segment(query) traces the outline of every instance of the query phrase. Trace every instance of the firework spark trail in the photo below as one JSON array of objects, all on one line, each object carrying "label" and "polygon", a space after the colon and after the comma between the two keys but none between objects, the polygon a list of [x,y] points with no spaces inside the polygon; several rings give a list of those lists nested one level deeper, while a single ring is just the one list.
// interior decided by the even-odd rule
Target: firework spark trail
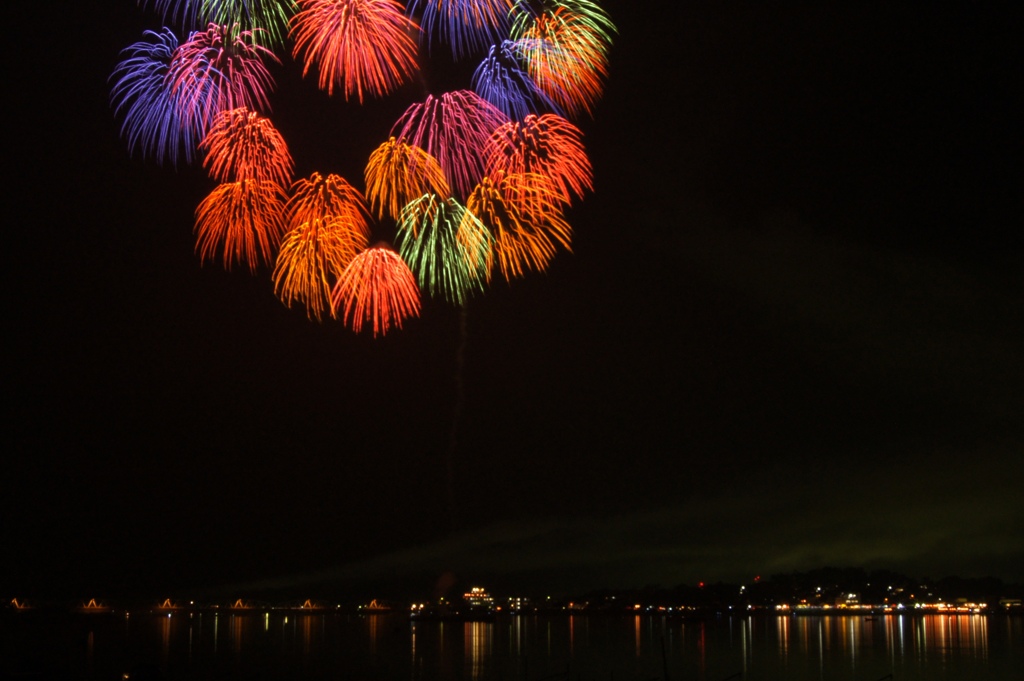
[{"label": "firework spark trail", "polygon": [[468,342],[468,302],[461,304],[459,322],[459,343],[456,356],[456,368],[454,381],[455,387],[455,395],[446,461],[447,487],[446,485],[450,530],[454,534],[458,525],[454,480],[455,472],[455,456],[457,452],[459,437],[459,427],[461,423],[465,402],[465,355]]},{"label": "firework spark trail", "polygon": [[505,39],[500,44],[491,46],[487,57],[479,64],[472,77],[472,87],[477,94],[500,110],[508,118],[514,121],[521,120],[529,114],[547,111],[558,111],[558,107],[545,92],[541,90],[521,65],[518,58],[517,43]]},{"label": "firework spark trail", "polygon": [[221,250],[224,267],[229,270],[234,262],[246,263],[253,273],[261,263],[271,263],[276,248],[284,231],[283,217],[286,197],[281,187],[275,183],[248,180],[220,184],[199,205],[196,212],[195,232],[197,236],[196,249],[203,263],[216,257]]},{"label": "firework spark trail", "polygon": [[[455,305],[463,305],[471,294],[482,291],[487,277],[487,264],[489,260],[490,239],[485,227],[453,199],[443,199],[431,193],[409,203],[402,211],[396,242],[399,252],[417,277],[420,289],[433,297],[442,297]],[[459,230],[463,231],[463,238],[459,238]]]},{"label": "firework spark trail", "polygon": [[221,112],[215,119],[200,147],[206,154],[203,164],[211,178],[219,182],[226,182],[243,179],[274,182],[285,188],[291,184],[294,163],[282,136],[268,119],[243,107]]},{"label": "firework spark trail", "polygon": [[295,42],[293,56],[297,59],[304,55],[303,77],[315,64],[319,70],[319,87],[331,94],[337,85],[347,100],[354,95],[361,104],[365,95],[382,96],[408,81],[418,70],[416,43],[410,35],[418,31],[417,25],[406,17],[400,4],[391,0],[299,0],[300,10],[292,20],[291,35]]},{"label": "firework spark trail", "polygon": [[435,34],[442,43],[447,43],[456,59],[481,50],[507,36],[509,28],[509,13],[512,7],[512,0],[412,0],[408,4],[408,13],[412,15],[422,10],[421,24],[423,28],[422,39],[426,41],[429,50],[433,48]]},{"label": "firework spark trail", "polygon": [[421,149],[392,137],[373,151],[365,170],[366,195],[371,205],[376,209],[378,217],[383,217],[385,213],[398,222],[402,208],[411,201],[426,194],[435,194],[439,196],[448,196],[450,190],[440,165],[434,157]]},{"label": "firework spark trail", "polygon": [[330,298],[333,284],[356,255],[367,246],[369,238],[369,217],[362,194],[340,176],[313,173],[311,177],[297,181],[292,188],[292,195],[285,208],[288,230],[281,243],[273,274],[276,295],[290,308],[296,301],[304,305],[310,318],[320,320],[325,311],[330,311]]},{"label": "firework spark trail", "polygon": [[332,291],[332,307],[335,314],[356,333],[360,332],[364,323],[372,321],[374,336],[386,334],[392,325],[401,329],[404,318],[418,316],[420,308],[419,292],[414,275],[400,255],[384,243],[361,251],[347,266]]},{"label": "firework spark trail", "polygon": [[500,170],[510,174],[535,173],[549,178],[558,189],[565,201],[569,202],[573,195],[581,199],[584,192],[593,190],[593,177],[591,164],[582,141],[583,133],[574,125],[562,117],[552,114],[545,114],[540,116],[530,115],[520,122],[510,122],[498,128],[489,139],[485,154],[487,172],[490,174]]},{"label": "firework spark trail", "polygon": [[506,120],[500,111],[470,90],[458,90],[441,95],[438,99],[429,94],[425,101],[410,106],[393,126],[391,135],[402,141],[422,149],[438,160],[456,197],[465,197],[484,174],[483,150],[492,132]]}]

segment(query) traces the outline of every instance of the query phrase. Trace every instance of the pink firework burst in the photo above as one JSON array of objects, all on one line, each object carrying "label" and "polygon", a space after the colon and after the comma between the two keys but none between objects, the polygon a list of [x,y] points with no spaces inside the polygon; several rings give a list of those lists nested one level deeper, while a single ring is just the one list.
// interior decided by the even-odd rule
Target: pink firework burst
[{"label": "pink firework burst", "polygon": [[184,124],[205,134],[219,113],[241,107],[256,111],[266,111],[270,108],[268,96],[274,85],[272,76],[264,63],[265,59],[277,62],[276,56],[269,50],[253,43],[251,32],[210,24],[206,30],[193,32],[188,41],[178,46],[172,57],[167,76],[171,92]]},{"label": "pink firework burst", "polygon": [[424,102],[410,106],[392,128],[391,135],[408,144],[421,148],[439,161],[450,186],[457,196],[465,197],[485,174],[484,152],[488,140],[494,130],[507,120],[505,116],[495,107],[470,90],[458,90],[444,94],[436,98],[429,94]]}]

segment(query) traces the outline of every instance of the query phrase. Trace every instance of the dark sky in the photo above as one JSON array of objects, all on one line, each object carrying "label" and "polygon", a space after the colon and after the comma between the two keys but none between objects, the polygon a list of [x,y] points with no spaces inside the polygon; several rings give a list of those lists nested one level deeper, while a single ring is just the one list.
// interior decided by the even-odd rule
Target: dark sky
[{"label": "dark sky", "polygon": [[[165,168],[130,156],[109,103],[109,75],[124,48],[160,23],[129,0],[114,3],[18,6],[6,85],[7,285],[5,472],[0,595],[163,593],[214,587],[241,594],[271,585],[300,593],[430,590],[441,573],[507,590],[547,588],[556,591],[747,578],[829,565],[895,569],[935,578],[953,574],[1024,580],[1024,239],[1021,235],[1024,180],[1018,13],[970,5],[924,12],[879,3],[797,10],[788,3],[603,3],[619,27],[605,97],[583,128],[595,171],[595,192],[570,210],[574,253],[560,253],[549,271],[495,287],[469,304],[462,336],[458,310],[428,300],[421,317],[383,338],[354,334],[337,322],[315,323],[275,299],[269,274],[202,266],[194,254],[193,211],[214,185],[198,167]],[[364,161],[416,94],[405,91],[362,107],[327,98],[285,57],[271,114],[296,156],[297,173],[340,172],[360,187]],[[431,63],[430,86],[458,84],[462,74]],[[454,514],[448,507],[448,461],[453,462]]]}]

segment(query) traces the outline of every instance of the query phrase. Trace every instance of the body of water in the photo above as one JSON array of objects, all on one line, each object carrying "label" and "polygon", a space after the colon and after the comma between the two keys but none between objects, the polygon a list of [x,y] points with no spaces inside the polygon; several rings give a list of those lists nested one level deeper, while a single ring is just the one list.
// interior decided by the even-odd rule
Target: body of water
[{"label": "body of water", "polygon": [[973,615],[848,617],[780,616],[726,617],[689,621],[650,615],[510,616],[491,622],[410,622],[404,613],[363,617],[334,613],[273,612],[123,613],[90,614],[31,612],[4,613],[0,635],[3,655],[0,672],[9,679],[168,680],[273,680],[532,681],[566,679],[577,681],[645,681],[657,679],[713,681],[766,679],[797,681],[916,681],[1018,679],[1024,666],[1024,617]]}]

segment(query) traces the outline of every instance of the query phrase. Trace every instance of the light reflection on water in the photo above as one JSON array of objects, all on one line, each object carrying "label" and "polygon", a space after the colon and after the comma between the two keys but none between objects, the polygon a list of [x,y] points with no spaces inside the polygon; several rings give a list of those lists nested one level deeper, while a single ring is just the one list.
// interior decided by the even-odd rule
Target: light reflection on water
[{"label": "light reflection on water", "polygon": [[855,617],[765,616],[686,621],[656,616],[531,616],[500,618],[495,622],[410,622],[401,614],[361,617],[330,613],[267,612],[104,615],[5,614],[2,619],[0,676],[38,676],[75,679],[121,679],[123,674],[171,679],[331,679],[348,678],[414,681],[465,681],[563,679],[595,680],[688,679],[719,681],[727,678],[758,679],[877,681],[891,674],[894,680],[1012,679],[1024,664],[1024,626],[1020,617],[953,615]]}]

